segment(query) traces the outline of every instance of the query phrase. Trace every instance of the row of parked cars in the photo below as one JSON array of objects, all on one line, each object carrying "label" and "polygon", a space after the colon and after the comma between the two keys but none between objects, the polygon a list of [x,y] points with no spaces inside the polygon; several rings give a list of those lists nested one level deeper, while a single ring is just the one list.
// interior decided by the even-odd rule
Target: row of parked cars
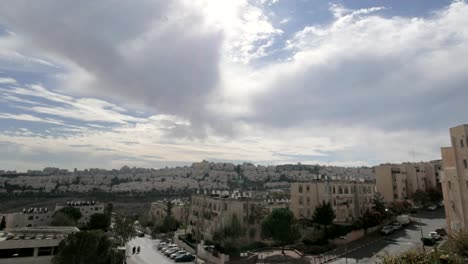
[{"label": "row of parked cars", "polygon": [[166,243],[167,242],[162,242],[158,244],[157,249],[161,251],[164,255],[170,258],[175,260],[175,262],[190,262],[195,260],[195,256],[194,256],[190,253],[186,251],[181,249],[174,244]]},{"label": "row of parked cars", "polygon": [[405,226],[409,225],[411,222],[411,218],[407,215],[398,215],[396,221],[392,223],[389,225],[384,226],[380,232],[383,235],[387,235],[392,234],[392,233],[401,229]]}]

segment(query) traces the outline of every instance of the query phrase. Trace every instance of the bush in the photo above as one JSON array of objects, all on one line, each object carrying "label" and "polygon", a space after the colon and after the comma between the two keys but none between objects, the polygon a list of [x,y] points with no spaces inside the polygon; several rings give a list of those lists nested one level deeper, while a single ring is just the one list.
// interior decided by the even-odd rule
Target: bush
[{"label": "bush", "polygon": [[337,225],[333,225],[327,230],[326,234],[326,238],[331,239],[338,238],[336,237],[344,236],[349,233],[353,229],[349,226]]},{"label": "bush", "polygon": [[432,246],[436,243],[434,239],[430,238],[421,238],[421,240],[425,246]]}]

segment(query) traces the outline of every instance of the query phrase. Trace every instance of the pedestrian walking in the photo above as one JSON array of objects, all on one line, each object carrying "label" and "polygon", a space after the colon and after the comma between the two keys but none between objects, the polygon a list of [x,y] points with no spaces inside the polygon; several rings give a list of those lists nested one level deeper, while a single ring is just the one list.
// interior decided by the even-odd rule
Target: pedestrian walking
[{"label": "pedestrian walking", "polygon": [[140,252],[140,246],[138,246],[137,249],[137,254],[141,253]]},{"label": "pedestrian walking", "polygon": [[132,255],[135,254],[136,248],[134,246],[132,249]]}]

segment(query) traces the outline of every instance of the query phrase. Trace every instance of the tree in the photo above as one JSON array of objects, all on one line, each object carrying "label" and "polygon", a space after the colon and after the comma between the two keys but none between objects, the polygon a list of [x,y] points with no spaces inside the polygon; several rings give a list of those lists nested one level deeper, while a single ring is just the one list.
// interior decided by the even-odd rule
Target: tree
[{"label": "tree", "polygon": [[77,225],[77,221],[73,219],[68,215],[64,213],[60,212],[57,212],[53,214],[53,218],[51,222],[51,225],[54,226],[75,226]]},{"label": "tree", "polygon": [[443,198],[443,197],[442,193],[438,190],[433,188],[428,188],[426,192],[428,198],[432,203],[436,203],[440,202]]},{"label": "tree", "polygon": [[90,230],[100,229],[104,231],[106,231],[108,228],[110,224],[110,218],[107,217],[107,215],[100,213],[96,213],[92,215],[91,215],[89,220],[89,224],[88,225]]},{"label": "tree", "polygon": [[130,240],[130,238],[134,237],[135,233],[135,230],[133,226],[133,219],[130,217],[125,216],[120,214],[117,214],[115,220],[115,224],[113,229],[114,233],[122,239],[123,244],[124,244]]},{"label": "tree", "polygon": [[418,190],[413,193],[412,198],[415,203],[423,205],[429,202],[430,201],[429,197],[427,193],[421,190]]},{"label": "tree", "polygon": [[361,219],[362,225],[362,227],[366,230],[371,227],[377,226],[380,222],[382,217],[379,212],[375,211],[369,211],[369,210],[365,212]]},{"label": "tree", "polygon": [[82,215],[79,209],[74,207],[68,206],[66,207],[64,207],[55,212],[54,215],[60,213],[61,213],[67,216],[76,222],[82,217]]},{"label": "tree", "polygon": [[61,241],[58,248],[58,252],[54,257],[52,261],[55,264],[85,264],[89,263],[102,264],[113,264],[122,263],[123,259],[112,246],[111,241],[100,231],[83,231],[71,234]]},{"label": "tree", "polygon": [[381,214],[382,216],[385,215],[386,211],[385,202],[383,196],[378,192],[377,191],[374,195],[373,200],[373,204],[372,209],[377,212]]},{"label": "tree", "polygon": [[6,223],[5,216],[3,216],[0,224],[0,230],[4,230],[6,226]]},{"label": "tree", "polygon": [[328,225],[332,224],[336,216],[330,203],[327,203],[323,202],[322,204],[317,207],[316,208],[313,215],[313,221],[318,224],[324,226],[325,230]]},{"label": "tree", "polygon": [[282,252],[284,255],[284,245],[291,243],[300,238],[300,234],[292,212],[287,208],[277,208],[272,211],[262,223],[262,236],[265,238],[271,238],[280,244],[282,248]]}]

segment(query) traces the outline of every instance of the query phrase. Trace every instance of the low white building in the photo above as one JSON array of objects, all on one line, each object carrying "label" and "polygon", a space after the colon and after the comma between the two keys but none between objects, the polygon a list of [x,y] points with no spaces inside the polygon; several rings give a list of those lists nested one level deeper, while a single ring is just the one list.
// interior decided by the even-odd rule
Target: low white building
[{"label": "low white building", "polygon": [[0,264],[51,264],[52,259],[57,250],[59,243],[69,234],[80,231],[75,227],[35,227],[33,228],[27,228],[7,229],[0,233]]}]

